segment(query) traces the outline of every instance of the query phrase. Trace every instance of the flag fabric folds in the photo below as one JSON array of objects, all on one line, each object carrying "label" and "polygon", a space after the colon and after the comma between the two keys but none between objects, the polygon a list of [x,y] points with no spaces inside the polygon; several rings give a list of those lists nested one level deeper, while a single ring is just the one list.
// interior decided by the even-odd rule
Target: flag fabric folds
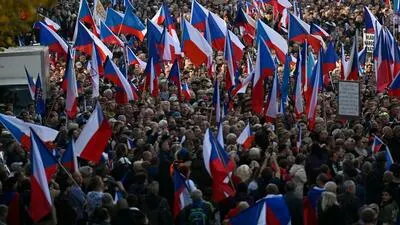
[{"label": "flag fabric folds", "polygon": [[66,68],[62,85],[63,90],[66,92],[66,97],[65,110],[69,118],[75,118],[75,117],[78,112],[78,91],[77,82],[75,74],[75,64],[74,57],[72,52],[71,51],[68,55]]},{"label": "flag fabric folds", "polygon": [[86,160],[96,162],[96,163],[100,161],[103,152],[105,148],[108,143],[108,141],[112,134],[112,129],[110,125],[104,116],[102,109],[98,102],[95,108],[75,143],[76,155]]},{"label": "flag fabric folds", "polygon": [[38,22],[38,26],[40,30],[40,44],[48,46],[50,51],[52,51],[62,55],[67,55],[68,51],[68,45],[65,40],[60,37],[59,35],[46,25],[42,22]]},{"label": "flag fabric folds", "polygon": [[172,66],[168,77],[168,81],[176,86],[177,90],[178,99],[181,101],[182,95],[181,75],[180,74],[179,64],[177,60],[175,60],[173,65]]},{"label": "flag fabric folds", "polygon": [[135,100],[135,98],[134,91],[132,86],[122,73],[111,59],[107,57],[106,61],[104,65],[104,78],[105,78],[111,81],[117,88],[117,92],[122,94],[121,95],[123,96],[123,100],[119,101],[122,102],[128,103],[126,102]]},{"label": "flag fabric folds", "polygon": [[206,22],[209,12],[209,11],[200,4],[196,1],[198,0],[192,0],[191,15],[191,20],[190,22],[193,27],[197,28],[199,31],[204,32],[205,30]]},{"label": "flag fabric folds", "polygon": [[269,50],[262,38],[258,43],[258,47],[256,64],[255,69],[253,80],[252,97],[252,108],[255,113],[259,114],[262,112],[262,108],[264,104],[264,79],[267,77],[272,75],[275,69],[275,64],[273,60]]},{"label": "flag fabric folds", "polygon": [[371,148],[374,154],[380,151],[380,150],[382,146],[383,145],[384,145],[383,141],[378,137],[374,135],[373,144],[372,143],[372,148]]},{"label": "flag fabric folds", "polygon": [[124,17],[124,14],[118,12],[111,8],[108,8],[107,10],[107,14],[106,18],[105,23],[110,29],[113,33],[118,34],[120,29],[121,24]]},{"label": "flag fabric folds", "polygon": [[158,77],[155,72],[155,67],[153,58],[149,58],[149,61],[147,62],[147,66],[145,70],[146,77],[145,84],[145,89],[147,89],[151,95],[151,96],[156,97],[159,95],[159,88]]},{"label": "flag fabric folds", "polygon": [[280,34],[260,20],[258,20],[257,23],[257,40],[261,37],[263,38],[267,45],[271,50],[274,50],[276,55],[281,63],[285,63],[286,57],[287,52],[288,54],[288,46],[287,42]]},{"label": "flag fabric folds", "polygon": [[78,165],[77,158],[75,152],[75,141],[72,139],[71,138],[67,146],[67,147],[62,155],[60,162],[66,168],[67,168],[73,173],[78,171]]},{"label": "flag fabric folds", "polygon": [[249,123],[248,123],[239,136],[236,141],[239,145],[242,145],[244,149],[250,149],[254,140],[254,136]]},{"label": "flag fabric folds", "polygon": [[52,201],[49,188],[49,183],[46,177],[45,167],[46,163],[42,156],[41,151],[47,151],[47,149],[42,150],[43,146],[39,137],[31,130],[32,134],[30,138],[32,144],[31,153],[31,161],[32,173],[30,178],[31,184],[31,194],[30,200],[29,213],[33,221],[37,222],[47,215],[52,212]]},{"label": "flag fabric folds", "polygon": [[42,83],[41,80],[40,75],[39,73],[36,80],[35,89],[35,109],[37,114],[39,114],[43,117],[45,115],[46,111],[46,100],[43,93]]},{"label": "flag fabric folds", "polygon": [[3,126],[8,129],[11,134],[15,139],[19,143],[27,150],[31,148],[31,144],[30,139],[31,133],[30,128],[32,128],[43,142],[52,142],[57,136],[59,132],[56,130],[43,126],[31,123],[25,122],[15,117],[6,115],[0,113],[0,121]]},{"label": "flag fabric folds", "polygon": [[208,59],[212,54],[212,49],[211,47],[201,33],[197,30],[189,23],[185,20],[183,22],[183,27],[182,50],[195,66],[199,66],[204,63],[208,63]]},{"label": "flag fabric folds", "polygon": [[252,206],[239,213],[238,215],[230,219],[230,225],[240,225],[244,224],[251,225],[291,225],[291,219],[288,207],[282,195],[268,195],[262,199],[258,201]]},{"label": "flag fabric folds", "polygon": [[128,65],[139,65],[140,68],[144,70],[145,69],[147,64],[135,55],[135,54],[127,45],[126,49],[127,59]]},{"label": "flag fabric folds", "polygon": [[[207,171],[212,178],[212,184],[213,192],[212,199],[217,202],[219,202],[225,199],[230,196],[234,196],[236,192],[233,186],[232,186],[230,177],[231,173],[232,163],[231,161],[224,165],[227,160],[227,156],[226,152],[219,151],[217,145],[216,141],[209,128],[204,135],[203,146],[203,153],[204,163]],[[226,153],[222,156],[221,153]]]},{"label": "flag fabric folds", "polygon": [[32,100],[36,99],[35,98],[35,87],[36,89],[35,82],[33,80],[33,78],[29,73],[25,65],[24,67],[27,79],[28,85],[28,87]]},{"label": "flag fabric folds", "polygon": [[139,39],[142,42],[146,33],[146,28],[141,21],[137,16],[132,10],[126,10],[123,19],[121,23],[120,28],[118,33],[120,34],[129,35],[133,35]]},{"label": "flag fabric folds", "polygon": [[173,213],[173,217],[176,218],[179,214],[189,203],[185,201],[183,194],[184,194],[184,190],[187,188],[186,183],[186,178],[176,169],[173,170],[173,175],[172,177],[174,185],[174,194]]},{"label": "flag fabric folds", "polygon": [[100,39],[105,43],[110,44],[117,45],[123,48],[124,44],[119,37],[115,35],[112,31],[105,23],[101,21],[100,24]]}]

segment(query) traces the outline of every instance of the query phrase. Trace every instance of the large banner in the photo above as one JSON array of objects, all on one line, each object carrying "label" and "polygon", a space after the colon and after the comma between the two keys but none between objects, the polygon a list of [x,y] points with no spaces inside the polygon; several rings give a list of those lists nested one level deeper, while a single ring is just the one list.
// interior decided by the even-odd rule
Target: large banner
[{"label": "large banner", "polygon": [[364,30],[363,35],[363,46],[366,47],[367,52],[369,53],[373,53],[374,47],[374,38],[375,34],[366,33]]},{"label": "large banner", "polygon": [[360,89],[360,83],[356,81],[339,81],[338,107],[338,116],[342,118],[346,118],[348,119],[355,118],[359,118],[361,113]]}]

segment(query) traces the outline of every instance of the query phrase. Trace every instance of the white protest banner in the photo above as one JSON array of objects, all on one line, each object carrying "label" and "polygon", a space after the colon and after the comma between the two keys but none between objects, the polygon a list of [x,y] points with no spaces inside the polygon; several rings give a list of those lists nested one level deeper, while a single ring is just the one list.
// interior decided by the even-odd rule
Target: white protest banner
[{"label": "white protest banner", "polygon": [[368,33],[367,34],[364,30],[363,35],[363,46],[366,47],[367,52],[369,53],[373,53],[374,47],[374,36],[376,35]]},{"label": "white protest banner", "polygon": [[339,81],[338,108],[338,113],[339,117],[344,118],[356,118],[360,117],[361,108],[360,99],[360,83],[356,81]]}]

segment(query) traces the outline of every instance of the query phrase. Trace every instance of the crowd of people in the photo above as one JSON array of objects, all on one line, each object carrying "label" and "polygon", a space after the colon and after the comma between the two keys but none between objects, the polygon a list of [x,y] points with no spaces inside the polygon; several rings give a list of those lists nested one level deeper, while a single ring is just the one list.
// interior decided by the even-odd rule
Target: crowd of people
[{"label": "crowd of people", "polygon": [[[71,176],[60,168],[49,184],[55,210],[37,224],[149,224],[153,225],[198,224],[199,216],[206,225],[228,224],[229,220],[267,195],[282,194],[288,207],[293,225],[314,224],[305,211],[305,199],[310,200],[314,192],[322,191],[321,197],[314,202],[317,206],[315,224],[398,224],[400,197],[400,151],[400,104],[399,99],[376,91],[374,65],[368,62],[360,75],[362,116],[351,120],[344,120],[338,117],[338,81],[340,77],[340,62],[332,73],[332,83],[319,94],[315,127],[310,131],[305,115],[299,119],[294,115],[294,103],[290,100],[285,113],[271,122],[251,111],[251,88],[244,94],[240,94],[233,99],[233,110],[228,110],[222,123],[225,149],[236,165],[230,180],[236,189],[236,195],[217,203],[212,201],[212,180],[205,167],[202,152],[204,133],[208,127],[216,133],[215,110],[213,103],[213,81],[204,67],[195,68],[189,60],[184,60],[181,72],[191,89],[189,101],[179,100],[175,86],[167,81],[170,65],[165,66],[159,81],[160,94],[156,99],[144,92],[138,101],[117,105],[113,83],[100,79],[100,96],[97,100],[90,97],[92,92],[87,65],[89,58],[78,52],[75,63],[76,78],[79,84],[79,112],[75,119],[70,120],[64,112],[66,97],[61,85],[66,68],[65,58],[59,58],[51,63],[48,87],[46,114],[42,119],[36,112],[32,103],[16,117],[28,122],[41,123],[60,132],[54,143],[57,155],[61,155],[71,138],[77,138],[98,101],[101,105],[106,118],[112,127],[112,134],[101,162],[96,163],[79,160],[80,168]],[[3,160],[0,169],[0,224],[33,224],[27,209],[30,203],[30,155],[10,134],[5,128],[1,128],[0,145]],[[353,36],[364,27],[363,7],[367,5],[382,23],[391,24],[392,11],[381,0],[309,1],[298,1],[302,8],[304,21],[319,24],[330,33],[332,40],[344,43],[349,50]],[[53,9],[39,9],[40,13],[50,18],[61,26],[58,33],[67,40],[72,40],[80,1],[60,0]],[[190,203],[175,219],[173,214],[174,198],[174,184],[171,175],[171,167],[185,176],[188,190],[183,197]],[[222,17],[234,32],[239,33],[234,24],[237,1],[200,1],[206,8]],[[162,2],[155,0],[133,0],[137,15],[143,19],[150,18],[156,13]],[[171,1],[165,1],[177,22],[181,14],[190,17],[191,1]],[[248,150],[237,144],[237,139],[248,122],[256,138]],[[128,75],[138,87],[145,74],[139,66],[130,66]],[[214,59],[217,68],[214,76],[221,80],[224,76],[225,70],[223,56],[217,52]],[[145,62],[148,50],[145,42],[135,41],[131,47]],[[271,25],[275,22],[272,7],[267,7],[260,19]],[[112,7],[122,11],[124,1],[102,1],[105,7]],[[372,147],[375,135],[384,141],[380,152],[374,154]],[[116,64],[123,59],[123,52],[121,48],[112,47]],[[13,104],[6,102],[0,113],[15,115]],[[25,45],[33,44],[38,38],[34,32],[25,38]],[[390,152],[394,163],[386,169],[385,149]],[[300,45],[290,42],[289,51],[296,55]],[[244,59],[239,72],[245,77],[246,62]],[[254,46],[246,46],[246,52],[256,52]],[[283,71],[283,64],[276,69],[281,78]],[[295,86],[295,80],[290,78],[290,90]],[[19,195],[17,203],[11,201]],[[228,98],[225,93],[223,98],[226,103]],[[270,79],[267,90],[272,86]]]}]

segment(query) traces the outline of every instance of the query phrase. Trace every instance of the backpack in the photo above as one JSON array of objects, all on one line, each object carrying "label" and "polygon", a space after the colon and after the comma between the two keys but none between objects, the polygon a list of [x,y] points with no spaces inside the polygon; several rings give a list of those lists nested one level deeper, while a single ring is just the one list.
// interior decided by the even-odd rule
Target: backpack
[{"label": "backpack", "polygon": [[196,207],[191,206],[189,211],[188,224],[191,225],[206,225],[207,223],[207,215],[206,215],[204,207],[203,208],[204,203],[202,202],[200,206]]}]

